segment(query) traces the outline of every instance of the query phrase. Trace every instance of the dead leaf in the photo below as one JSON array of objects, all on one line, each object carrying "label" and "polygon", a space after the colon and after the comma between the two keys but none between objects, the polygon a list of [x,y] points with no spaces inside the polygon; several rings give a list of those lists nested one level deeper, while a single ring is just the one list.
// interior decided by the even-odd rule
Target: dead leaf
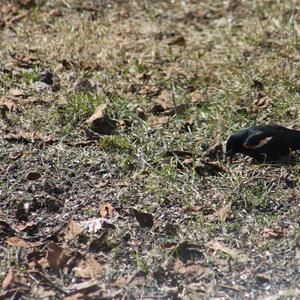
[{"label": "dead leaf", "polygon": [[186,44],[186,39],[182,36],[176,36],[172,38],[166,43],[169,45],[177,45],[182,46]]},{"label": "dead leaf", "polygon": [[152,127],[157,127],[161,125],[169,122],[170,118],[169,116],[150,116],[147,120],[148,125]]},{"label": "dead leaf", "polygon": [[169,108],[170,108],[173,106],[173,102],[171,100],[171,91],[167,90],[162,90],[160,94],[157,98],[153,99],[153,103],[155,104],[151,110],[152,113],[157,115],[158,114]]},{"label": "dead leaf", "polygon": [[78,223],[72,220],[68,223],[67,230],[67,231],[65,235],[65,240],[72,240],[76,238],[77,236],[81,235],[84,231],[83,227]]},{"label": "dead leaf", "polygon": [[153,95],[157,95],[159,91],[159,88],[153,85],[153,86],[144,85],[144,87],[143,85],[139,91],[139,94],[144,95],[149,95],[149,94]]},{"label": "dead leaf", "polygon": [[36,247],[36,246],[40,245],[40,243],[36,243],[28,242],[18,237],[9,237],[6,239],[6,243],[10,246],[16,247],[23,248],[27,249]]},{"label": "dead leaf", "polygon": [[29,171],[26,175],[26,179],[32,181],[34,181],[40,178],[41,178],[41,174],[39,172],[35,171]]},{"label": "dead leaf", "polygon": [[72,256],[72,254],[68,249],[64,249],[54,242],[50,241],[47,245],[47,251],[46,255],[45,260],[41,259],[40,263],[44,264],[46,261],[46,266],[47,266],[52,269],[55,269],[62,268]]},{"label": "dead leaf", "polygon": [[171,91],[167,90],[162,90],[160,94],[157,98],[153,100],[154,105],[151,110],[151,111],[154,115],[169,116],[173,116],[177,114],[181,114],[194,105],[198,103],[199,102],[184,103],[178,104],[174,104],[172,100],[172,96]]},{"label": "dead leaf", "polygon": [[210,169],[210,173],[212,171],[214,171],[218,173],[227,173],[231,174],[230,170],[224,165],[222,163],[215,161],[217,162],[207,161],[203,161],[204,165]]},{"label": "dead leaf", "polygon": [[9,132],[5,134],[3,138],[8,141],[11,142],[18,142],[29,143],[33,141],[33,134],[25,133],[23,133]]},{"label": "dead leaf", "polygon": [[100,204],[100,215],[102,218],[107,217],[111,217],[113,214],[113,210],[114,210],[111,204],[107,202]]},{"label": "dead leaf", "polygon": [[11,112],[16,111],[17,106],[15,102],[15,101],[12,100],[8,98],[2,97],[0,97],[0,110],[1,114],[5,114],[7,112]]},{"label": "dead leaf", "polygon": [[225,253],[234,258],[236,258],[238,254],[238,252],[234,249],[232,249],[222,245],[220,242],[215,239],[212,240],[206,244],[206,246],[207,248],[212,250],[216,252],[220,251]]},{"label": "dead leaf", "polygon": [[177,243],[175,242],[166,242],[162,244],[161,243],[161,248],[164,249],[170,250],[171,249],[175,249],[177,245]]},{"label": "dead leaf", "polygon": [[90,254],[87,254],[85,258],[81,260],[75,270],[76,275],[82,278],[87,279],[93,279],[95,278],[103,272],[105,268],[96,261],[98,260],[95,260],[94,256]]},{"label": "dead leaf", "polygon": [[175,267],[174,268],[177,272],[186,276],[190,276],[197,277],[197,279],[201,279],[202,278],[209,273],[209,269],[197,264],[185,265],[181,260],[177,259],[175,263]]},{"label": "dead leaf", "polygon": [[21,90],[13,88],[12,87],[9,91],[9,93],[11,96],[18,97],[24,96],[24,94]]},{"label": "dead leaf", "polygon": [[193,92],[188,95],[191,99],[191,103],[196,104],[201,103],[199,102],[204,102],[203,95],[200,93],[196,91]]},{"label": "dead leaf", "polygon": [[103,224],[105,220],[106,219],[100,218],[95,218],[97,219],[93,219],[86,221],[84,221],[80,222],[80,225],[86,230],[91,233],[95,233],[101,229],[102,229]]},{"label": "dead leaf", "polygon": [[31,221],[24,224],[20,224],[16,226],[17,231],[26,232],[31,232],[37,229],[38,225],[32,221]]},{"label": "dead leaf", "polygon": [[228,204],[224,206],[216,212],[216,214],[221,222],[225,222],[228,217],[229,217],[231,212],[231,208],[232,202],[229,202]]},{"label": "dead leaf", "polygon": [[183,262],[188,262],[186,261],[193,260],[203,258],[203,252],[200,246],[197,244],[192,243],[188,241],[183,241],[177,245],[176,252],[175,250],[174,256]]},{"label": "dead leaf", "polygon": [[138,222],[141,227],[152,227],[154,223],[153,216],[151,214],[143,212],[139,210],[135,209],[133,209],[133,212]]},{"label": "dead leaf", "polygon": [[287,236],[287,230],[279,227],[277,228],[272,229],[270,228],[264,228],[262,232],[263,237],[268,238],[272,238],[279,239]]},{"label": "dead leaf", "polygon": [[270,103],[270,99],[269,101],[268,97],[262,97],[258,99],[253,102],[253,104],[259,107],[260,108],[264,109],[268,107]]},{"label": "dead leaf", "polygon": [[255,275],[257,283],[262,284],[270,282],[271,278],[272,277],[268,274],[264,273],[258,273],[257,275],[256,273],[256,277]]},{"label": "dead leaf", "polygon": [[113,132],[116,128],[116,122],[108,117],[106,114],[107,105],[106,104],[102,104],[97,107],[91,117],[86,120],[86,125],[92,130],[100,134],[112,134]]},{"label": "dead leaf", "polygon": [[12,25],[14,23],[20,20],[25,17],[28,13],[26,11],[22,10],[20,10],[17,6],[12,3],[8,3],[4,5],[2,5],[1,10],[4,16],[2,21],[3,26],[7,26],[8,27]]},{"label": "dead leaf", "polygon": [[[10,52],[11,57],[14,59],[14,64],[19,67],[24,68],[30,68],[41,65],[41,60],[37,57],[32,56],[27,54],[26,52],[25,54],[18,52]],[[20,16],[22,17],[27,15],[27,13],[25,10],[24,13]],[[18,21],[17,19],[16,21]]]},{"label": "dead leaf", "polygon": [[10,268],[2,283],[2,288],[5,289],[12,285],[16,282],[15,274],[14,273],[13,268]]},{"label": "dead leaf", "polygon": [[3,139],[4,139],[10,142],[23,143],[35,143],[40,142],[41,144],[41,148],[45,148],[45,147],[54,143],[56,141],[49,137],[45,136],[45,137],[39,135],[33,132],[27,132],[17,131],[19,132],[13,131],[6,131],[3,137]]}]

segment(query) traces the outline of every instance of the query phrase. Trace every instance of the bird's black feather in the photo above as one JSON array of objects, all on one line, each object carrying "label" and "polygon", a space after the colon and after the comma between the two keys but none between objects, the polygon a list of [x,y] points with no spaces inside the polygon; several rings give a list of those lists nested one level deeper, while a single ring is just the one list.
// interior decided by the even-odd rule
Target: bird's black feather
[{"label": "bird's black feather", "polygon": [[259,161],[268,160],[277,160],[288,155],[293,151],[300,149],[300,131],[290,129],[277,125],[260,125],[241,130],[231,135],[227,141],[226,150],[226,156],[232,156],[237,153],[243,153]]}]

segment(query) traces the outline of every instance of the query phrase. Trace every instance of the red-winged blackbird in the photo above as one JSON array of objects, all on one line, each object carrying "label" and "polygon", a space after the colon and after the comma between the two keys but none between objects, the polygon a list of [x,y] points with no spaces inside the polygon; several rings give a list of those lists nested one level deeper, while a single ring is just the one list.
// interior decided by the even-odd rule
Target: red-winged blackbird
[{"label": "red-winged blackbird", "polygon": [[226,149],[226,156],[231,157],[237,153],[242,153],[251,157],[260,162],[267,160],[275,161],[288,155],[293,151],[300,149],[300,131],[295,130],[276,125],[261,125],[244,129],[230,136],[227,142]]}]

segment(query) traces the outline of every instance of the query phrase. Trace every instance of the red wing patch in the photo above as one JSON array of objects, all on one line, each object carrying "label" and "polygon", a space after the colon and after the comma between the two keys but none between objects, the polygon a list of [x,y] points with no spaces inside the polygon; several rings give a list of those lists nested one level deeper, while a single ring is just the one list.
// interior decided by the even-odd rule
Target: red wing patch
[{"label": "red wing patch", "polygon": [[259,141],[258,143],[254,144],[248,144],[244,143],[243,146],[244,148],[249,149],[257,149],[267,144],[272,138],[272,136],[270,137],[266,137],[266,138]]}]

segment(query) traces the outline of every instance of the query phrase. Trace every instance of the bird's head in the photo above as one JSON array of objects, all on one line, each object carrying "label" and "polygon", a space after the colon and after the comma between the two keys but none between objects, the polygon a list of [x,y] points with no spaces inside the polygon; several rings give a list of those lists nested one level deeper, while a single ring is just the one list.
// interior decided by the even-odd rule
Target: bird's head
[{"label": "bird's head", "polygon": [[243,148],[243,144],[245,139],[245,132],[239,132],[230,136],[226,144],[226,157],[230,157],[231,158],[236,154],[242,152]]}]

